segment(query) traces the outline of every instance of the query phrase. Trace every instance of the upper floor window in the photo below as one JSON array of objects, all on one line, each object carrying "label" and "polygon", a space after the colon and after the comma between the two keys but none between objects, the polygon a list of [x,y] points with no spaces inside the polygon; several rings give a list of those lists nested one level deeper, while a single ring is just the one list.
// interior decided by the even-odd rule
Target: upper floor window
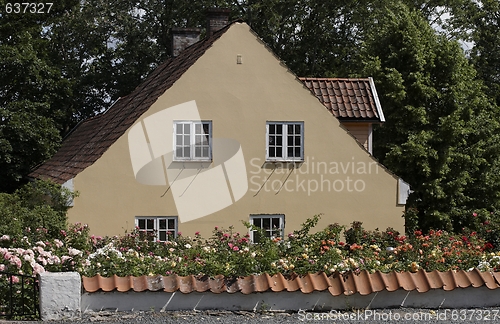
[{"label": "upper floor window", "polygon": [[304,161],[303,152],[304,122],[267,122],[266,128],[267,134],[267,154],[266,159],[269,161]]},{"label": "upper floor window", "polygon": [[212,141],[212,125],[211,121],[174,121],[174,160],[181,161],[211,161],[212,157],[211,151]]},{"label": "upper floor window", "polygon": [[148,234],[148,238],[155,241],[167,241],[175,238],[177,231],[177,217],[173,216],[169,217],[159,216],[157,217],[153,216],[146,216],[142,217],[136,217],[135,222],[138,229]]}]

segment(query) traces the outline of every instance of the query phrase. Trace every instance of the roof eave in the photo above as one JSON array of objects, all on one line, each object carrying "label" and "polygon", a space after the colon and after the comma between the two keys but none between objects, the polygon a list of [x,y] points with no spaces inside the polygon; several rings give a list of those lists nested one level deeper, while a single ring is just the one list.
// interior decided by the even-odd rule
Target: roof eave
[{"label": "roof eave", "polygon": [[382,109],[379,99],[377,91],[372,77],[370,77],[368,78],[375,102],[376,107],[379,115],[380,123],[384,123],[385,122],[385,118]]},{"label": "roof eave", "polygon": [[366,118],[353,118],[347,117],[345,118],[341,117],[337,117],[338,120],[342,122],[357,123],[366,123],[377,124],[381,124],[384,122],[377,118],[372,118],[374,119]]}]

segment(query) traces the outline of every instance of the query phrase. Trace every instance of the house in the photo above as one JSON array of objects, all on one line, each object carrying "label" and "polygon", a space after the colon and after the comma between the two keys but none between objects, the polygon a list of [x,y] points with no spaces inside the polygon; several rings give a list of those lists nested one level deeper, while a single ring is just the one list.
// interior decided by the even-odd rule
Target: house
[{"label": "house", "polygon": [[[373,158],[307,88],[273,53],[244,21],[235,21],[218,30],[209,30],[208,37],[189,46],[190,42],[182,42],[188,47],[159,66],[129,95],[118,100],[106,112],[84,121],[66,138],[60,150],[49,160],[35,169],[29,176],[36,178],[48,178],[79,192],[68,213],[69,221],[87,223],[94,235],[117,235],[138,226],[141,230],[152,231],[161,242],[180,232],[188,236],[198,232],[207,237],[216,226],[227,228],[232,225],[240,232],[248,231],[241,221],[249,222],[264,229],[267,235],[284,235],[299,228],[306,219],[316,214],[323,214],[318,229],[333,223],[349,224],[353,221],[361,221],[367,229],[392,227],[404,232],[403,213],[407,190],[403,182]],[[382,113],[377,110],[370,117],[383,119]]]}]

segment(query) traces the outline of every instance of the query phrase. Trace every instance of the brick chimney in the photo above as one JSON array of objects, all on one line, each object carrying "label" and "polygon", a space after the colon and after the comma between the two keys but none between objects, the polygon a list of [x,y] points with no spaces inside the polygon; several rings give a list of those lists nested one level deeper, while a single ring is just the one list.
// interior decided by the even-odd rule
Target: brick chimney
[{"label": "brick chimney", "polygon": [[221,29],[227,25],[229,19],[230,9],[222,8],[212,8],[207,10],[206,14],[207,16],[207,20],[206,37],[212,36],[214,32]]},{"label": "brick chimney", "polygon": [[179,55],[181,51],[193,44],[199,41],[200,37],[200,28],[172,28],[172,55],[175,57]]}]

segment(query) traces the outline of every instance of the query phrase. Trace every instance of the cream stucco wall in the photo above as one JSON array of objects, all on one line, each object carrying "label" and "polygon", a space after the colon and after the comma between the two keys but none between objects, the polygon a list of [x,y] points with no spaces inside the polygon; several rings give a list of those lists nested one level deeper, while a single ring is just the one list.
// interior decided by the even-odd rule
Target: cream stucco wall
[{"label": "cream stucco wall", "polygon": [[[403,206],[397,204],[397,178],[389,173],[372,158],[304,86],[259,40],[244,23],[236,23],[168,90],[152,106],[138,121],[170,107],[194,100],[203,119],[212,121],[214,138],[228,138],[236,140],[241,144],[248,177],[248,191],[240,200],[226,208],[202,218],[179,224],[179,230],[185,235],[193,235],[197,230],[207,237],[215,226],[228,227],[233,224],[238,231],[246,231],[240,220],[248,221],[250,214],[285,214],[285,234],[299,228],[306,218],[323,212],[318,228],[337,222],[348,226],[354,220],[362,221],[367,229],[393,227],[404,232]],[[135,180],[129,152],[128,134],[126,133],[113,144],[99,160],[76,176],[74,180],[75,189],[80,192],[69,212],[69,222],[87,222],[94,235],[116,235],[133,228],[135,216],[178,216],[173,195],[168,185],[154,186],[140,184]],[[291,165],[271,164],[264,165],[266,153],[266,121],[304,121],[304,149],[305,161],[290,173]],[[174,170],[182,168],[174,163],[166,167]],[[210,186],[205,189],[212,192],[219,189]],[[280,184],[287,183],[286,189],[279,190]],[[237,64],[237,55],[242,57],[242,64]],[[190,164],[189,168],[198,169],[198,164]],[[260,188],[266,180],[267,187]],[[171,130],[173,125],[164,125]],[[345,190],[339,190],[342,183]]]}]

